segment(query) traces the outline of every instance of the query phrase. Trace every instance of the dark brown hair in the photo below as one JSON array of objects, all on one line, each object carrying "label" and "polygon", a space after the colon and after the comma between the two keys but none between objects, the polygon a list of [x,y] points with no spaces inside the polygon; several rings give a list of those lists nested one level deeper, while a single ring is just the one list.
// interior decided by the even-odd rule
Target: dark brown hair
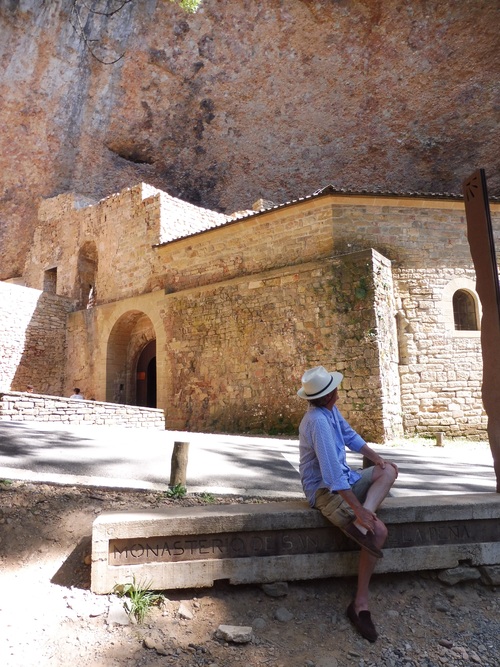
[{"label": "dark brown hair", "polygon": [[323,396],[316,399],[313,399],[309,401],[310,404],[316,407],[322,407],[326,406],[335,390],[334,388],[334,390]]}]

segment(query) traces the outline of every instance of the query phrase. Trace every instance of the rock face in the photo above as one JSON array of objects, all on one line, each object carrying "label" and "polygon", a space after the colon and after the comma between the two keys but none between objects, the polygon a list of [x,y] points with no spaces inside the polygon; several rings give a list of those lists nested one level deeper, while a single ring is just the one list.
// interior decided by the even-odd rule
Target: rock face
[{"label": "rock face", "polygon": [[247,208],[261,196],[276,203],[308,194],[329,183],[341,188],[460,193],[461,181],[479,166],[486,170],[490,195],[500,193],[498,117],[499,107],[499,5],[481,0],[466,2],[419,3],[396,0],[317,0],[268,0],[264,2],[205,0],[197,14],[189,15],[167,0],[137,0],[124,4],[110,0],[94,3],[100,13],[89,14],[84,0],[9,0],[0,5],[0,165],[3,179],[0,194],[0,279],[20,276],[33,232],[39,200],[70,190],[96,200],[142,180],[193,203],[226,212]]}]

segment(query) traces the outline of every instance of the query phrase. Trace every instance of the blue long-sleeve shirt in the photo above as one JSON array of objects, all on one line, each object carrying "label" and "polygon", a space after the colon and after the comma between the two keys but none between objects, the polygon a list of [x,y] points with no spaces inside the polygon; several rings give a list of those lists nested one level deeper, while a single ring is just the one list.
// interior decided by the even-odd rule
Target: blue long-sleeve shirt
[{"label": "blue long-sleeve shirt", "polygon": [[316,491],[321,488],[325,488],[331,491],[347,490],[362,476],[357,472],[350,469],[346,461],[346,447],[358,453],[366,443],[341,415],[338,409],[334,406],[332,410],[310,406],[302,419],[299,429],[299,447],[300,461],[299,468],[303,489],[310,505],[314,506]]}]

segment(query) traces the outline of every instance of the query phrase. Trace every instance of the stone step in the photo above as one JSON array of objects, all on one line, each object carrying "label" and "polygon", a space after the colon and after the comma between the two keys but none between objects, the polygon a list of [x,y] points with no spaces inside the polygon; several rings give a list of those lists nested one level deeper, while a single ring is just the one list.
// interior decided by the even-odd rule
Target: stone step
[{"label": "stone step", "polygon": [[[178,507],[102,514],[94,520],[92,540],[92,590],[96,593],[111,593],[115,585],[133,581],[152,590],[210,587],[219,579],[235,584],[262,583],[355,575],[357,571],[359,549],[317,511],[310,508],[305,501]],[[387,498],[377,514],[389,527],[389,537],[384,549],[384,557],[377,562],[376,572],[381,573],[453,568],[463,564],[475,566],[500,564],[500,495],[495,493]]]}]

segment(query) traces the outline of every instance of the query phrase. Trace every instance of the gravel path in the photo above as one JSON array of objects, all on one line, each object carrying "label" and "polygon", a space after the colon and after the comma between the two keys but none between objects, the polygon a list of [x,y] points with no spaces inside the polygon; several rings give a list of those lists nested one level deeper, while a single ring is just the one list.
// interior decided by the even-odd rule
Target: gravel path
[{"label": "gravel path", "polygon": [[[134,666],[219,667],[431,667],[477,665],[496,667],[500,664],[500,601],[497,591],[477,581],[448,586],[440,581],[435,573],[375,576],[372,587],[372,613],[380,635],[375,645],[365,641],[355,632],[344,615],[356,582],[350,578],[288,583],[279,592],[265,592],[261,586],[231,586],[223,583],[210,589],[167,592],[162,605],[154,608],[142,624],[133,623],[123,610],[123,599],[116,596],[96,596],[90,592],[90,538],[93,519],[102,511],[152,507],[173,503],[188,505],[203,503],[201,495],[173,501],[156,492],[57,486],[16,482],[0,484],[0,651],[2,667],[130,667]],[[251,641],[239,643],[217,637],[218,627],[227,625],[250,629]],[[243,502],[242,498],[222,497],[215,502]],[[244,502],[262,502],[254,498]]]}]

